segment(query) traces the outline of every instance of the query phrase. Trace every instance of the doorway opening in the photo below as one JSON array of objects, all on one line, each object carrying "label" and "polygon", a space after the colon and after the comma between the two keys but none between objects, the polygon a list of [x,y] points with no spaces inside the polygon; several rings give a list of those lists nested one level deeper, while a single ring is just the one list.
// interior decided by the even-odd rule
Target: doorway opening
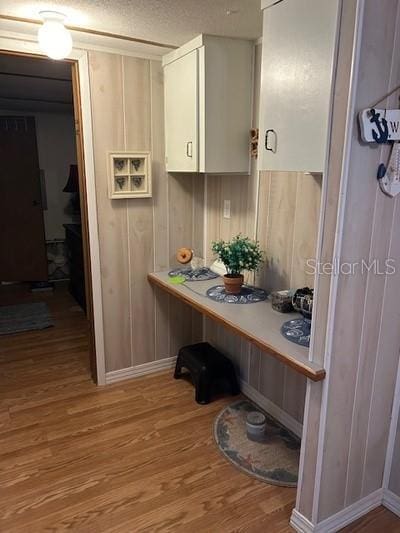
[{"label": "doorway opening", "polygon": [[0,340],[6,347],[12,344],[14,353],[21,347],[33,342],[40,347],[59,339],[58,348],[73,346],[78,333],[80,352],[93,381],[97,382],[96,354],[95,350],[86,182],[84,174],[84,159],[78,66],[76,61],[53,61],[42,57],[16,53],[0,52],[0,155],[2,163],[0,167],[0,321]]}]

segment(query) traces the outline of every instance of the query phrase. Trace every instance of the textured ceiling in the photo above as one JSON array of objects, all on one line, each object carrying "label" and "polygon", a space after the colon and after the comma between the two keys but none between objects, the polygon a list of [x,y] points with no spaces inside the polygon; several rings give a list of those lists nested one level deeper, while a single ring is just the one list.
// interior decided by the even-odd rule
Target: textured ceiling
[{"label": "textured ceiling", "polygon": [[1,0],[0,14],[37,19],[39,11],[45,9],[59,10],[67,15],[69,24],[179,46],[200,33],[255,39],[261,35],[261,21],[260,0],[67,0],[35,1],[23,0]]}]

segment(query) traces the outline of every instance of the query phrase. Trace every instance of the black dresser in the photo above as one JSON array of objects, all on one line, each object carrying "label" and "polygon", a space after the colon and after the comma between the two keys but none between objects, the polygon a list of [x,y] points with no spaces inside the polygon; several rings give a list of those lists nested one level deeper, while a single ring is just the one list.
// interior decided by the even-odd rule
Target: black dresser
[{"label": "black dresser", "polygon": [[82,237],[81,225],[77,224],[63,224],[66,232],[66,244],[68,252],[70,275],[69,291],[74,298],[86,312],[85,286],[83,254]]}]

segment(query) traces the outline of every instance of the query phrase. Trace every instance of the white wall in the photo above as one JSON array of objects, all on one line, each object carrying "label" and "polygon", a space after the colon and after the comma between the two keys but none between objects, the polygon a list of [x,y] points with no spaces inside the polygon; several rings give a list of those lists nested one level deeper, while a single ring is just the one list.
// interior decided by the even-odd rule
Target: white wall
[{"label": "white wall", "polygon": [[38,112],[0,110],[0,114],[7,115],[14,115],[35,116],[40,169],[45,170],[45,178],[47,198],[47,208],[44,212],[44,219],[46,240],[62,239],[66,236],[63,224],[74,221],[71,215],[65,211],[72,195],[62,192],[68,178],[70,164],[76,164],[76,147],[75,142],[74,119],[72,114],[62,114]]}]

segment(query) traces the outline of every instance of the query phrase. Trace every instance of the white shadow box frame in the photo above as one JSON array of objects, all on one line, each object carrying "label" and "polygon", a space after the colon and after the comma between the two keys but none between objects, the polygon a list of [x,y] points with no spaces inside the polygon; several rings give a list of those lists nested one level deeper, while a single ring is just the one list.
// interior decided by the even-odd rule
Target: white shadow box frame
[{"label": "white shadow box frame", "polygon": [[150,152],[113,152],[108,152],[109,160],[109,199],[143,198],[150,198],[152,194],[151,157]]}]

